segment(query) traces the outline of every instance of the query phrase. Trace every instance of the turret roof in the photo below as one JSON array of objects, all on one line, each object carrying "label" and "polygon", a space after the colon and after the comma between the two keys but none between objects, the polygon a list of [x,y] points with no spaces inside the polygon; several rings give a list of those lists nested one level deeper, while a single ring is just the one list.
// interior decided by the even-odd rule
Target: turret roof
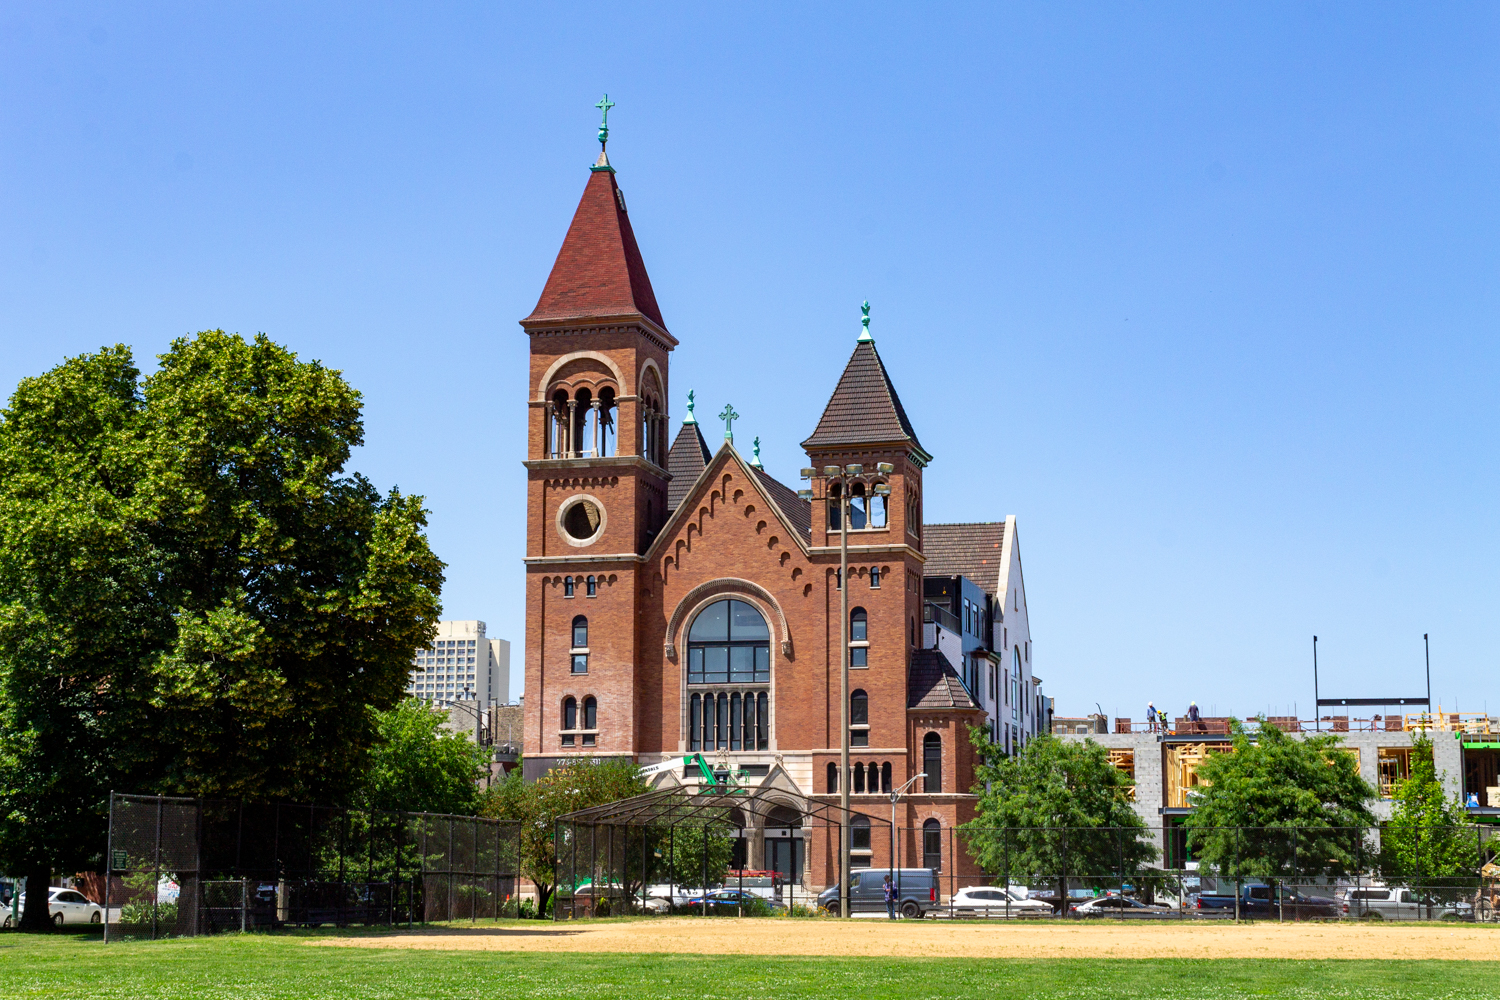
[{"label": "turret roof", "polygon": [[535,310],[521,323],[643,317],[666,330],[613,170],[607,166],[593,170]]},{"label": "turret roof", "polygon": [[920,443],[873,342],[868,340],[858,342],[813,434],[801,444],[807,450],[853,444],[908,442],[921,452]]}]

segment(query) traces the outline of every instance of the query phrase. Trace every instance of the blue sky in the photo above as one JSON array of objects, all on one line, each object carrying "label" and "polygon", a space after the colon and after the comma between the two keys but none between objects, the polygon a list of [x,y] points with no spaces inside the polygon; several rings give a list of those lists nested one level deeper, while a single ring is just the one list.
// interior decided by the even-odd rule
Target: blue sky
[{"label": "blue sky", "polygon": [[734,403],[740,444],[759,434],[768,469],[794,483],[806,437],[855,341],[860,300],[870,299],[877,343],[927,448],[929,520],[1019,519],[1039,675],[1061,711],[1140,715],[1143,704],[1309,716],[1311,635],[1319,634],[1324,695],[1420,694],[1423,632],[1432,633],[1434,695],[1464,711],[1497,703],[1496,337],[1500,153],[1500,9],[1490,5],[1297,4],[665,5],[9,5],[0,22],[0,393],[69,355],[124,341],[146,362],[176,336],[210,327],[270,336],[341,371],[366,395],[367,439],[352,467],[429,499],[432,543],[449,565],[444,611],[516,640],[512,692],[521,686],[525,338],[515,323],[533,307],[597,152],[594,103],[606,89],[615,102],[610,150],[667,323],[682,343],[672,360],[673,417],[691,387],[708,414]]}]

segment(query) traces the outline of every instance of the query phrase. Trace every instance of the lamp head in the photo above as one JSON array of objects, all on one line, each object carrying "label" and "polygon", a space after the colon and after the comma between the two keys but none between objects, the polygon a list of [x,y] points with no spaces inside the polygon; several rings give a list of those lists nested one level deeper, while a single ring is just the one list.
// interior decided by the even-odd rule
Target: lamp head
[{"label": "lamp head", "polygon": [[817,476],[817,470],[814,468],[802,468],[800,471],[800,478],[804,480],[809,480]]},{"label": "lamp head", "polygon": [[894,473],[894,465],[890,463],[881,462],[883,463],[877,463],[876,468],[878,473],[884,475],[889,475]]},{"label": "lamp head", "polygon": [[823,474],[825,477],[834,478],[840,476],[842,472],[841,467],[833,465],[823,467]]},{"label": "lamp head", "polygon": [[873,494],[881,496],[888,496],[890,493],[890,489],[888,485],[884,483],[878,483],[873,488]]},{"label": "lamp head", "polygon": [[797,494],[800,499],[811,501],[813,498],[813,490],[799,490]]},{"label": "lamp head", "polygon": [[851,464],[844,467],[845,473],[850,476],[858,476],[863,474],[863,465],[859,464]]}]

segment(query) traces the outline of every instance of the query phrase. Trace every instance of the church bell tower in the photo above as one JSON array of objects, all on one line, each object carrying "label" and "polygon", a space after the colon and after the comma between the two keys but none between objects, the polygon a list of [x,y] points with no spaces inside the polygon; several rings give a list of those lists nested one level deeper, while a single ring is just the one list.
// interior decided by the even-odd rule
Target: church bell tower
[{"label": "church bell tower", "polygon": [[668,355],[678,343],[665,326],[630,222],[625,199],[607,155],[609,100],[601,100],[600,152],[536,308],[520,323],[530,340],[528,403],[527,602],[525,749],[527,776],[544,772],[559,756],[634,753],[637,721],[633,716],[639,560],[667,516]]}]

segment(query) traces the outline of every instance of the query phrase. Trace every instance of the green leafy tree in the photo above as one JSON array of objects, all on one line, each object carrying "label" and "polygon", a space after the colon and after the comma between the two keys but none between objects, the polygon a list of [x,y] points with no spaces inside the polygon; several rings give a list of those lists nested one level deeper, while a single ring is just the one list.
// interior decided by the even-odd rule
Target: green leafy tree
[{"label": "green leafy tree", "polygon": [[1045,733],[1035,737],[1017,755],[1007,756],[1001,746],[991,743],[987,731],[977,728],[970,734],[981,760],[975,792],[979,795],[976,819],[959,827],[974,858],[984,870],[1002,878],[1025,881],[1043,878],[1055,880],[1061,908],[1070,878],[1100,887],[1131,877],[1159,855],[1156,847],[1146,839],[1150,831],[1128,802],[1133,779],[1110,763],[1107,750],[1093,741],[1075,742],[1059,740]]},{"label": "green leafy tree", "polygon": [[1232,752],[1212,754],[1197,768],[1202,785],[1194,794],[1195,811],[1185,820],[1190,846],[1199,861],[1226,876],[1268,878],[1295,875],[1340,875],[1359,870],[1363,849],[1363,835],[1375,822],[1368,804],[1375,792],[1359,775],[1357,758],[1341,747],[1341,739],[1331,733],[1294,738],[1262,722],[1253,736],[1239,720],[1231,720]]},{"label": "green leafy tree", "polygon": [[95,864],[102,851],[108,790],[341,802],[357,789],[378,734],[377,714],[402,698],[411,656],[434,632],[442,565],[428,547],[421,501],[393,491],[382,497],[364,477],[343,472],[352,448],[363,442],[360,396],[337,372],[305,361],[261,335],[251,341],[211,331],[174,341],[155,374],[143,379],[124,345],[69,359],[45,375],[22,380],[0,416],[0,864],[45,887],[49,871]]},{"label": "green leafy tree", "polygon": [[558,873],[557,817],[567,813],[643,794],[648,788],[636,763],[614,758],[598,760],[576,759],[556,766],[530,784],[523,781],[520,768],[513,769],[505,780],[490,791],[481,806],[480,814],[520,823],[520,875],[532,881],[536,889],[538,918],[550,918],[550,908]]},{"label": "green leafy tree", "polygon": [[473,815],[481,801],[477,783],[486,769],[487,753],[462,732],[454,732],[443,727],[444,716],[417,699],[405,699],[391,710],[376,714],[378,741],[374,747],[364,785],[355,798],[356,804],[367,809]]},{"label": "green leafy tree", "polygon": [[1413,744],[1410,757],[1410,775],[1393,788],[1394,811],[1390,820],[1382,827],[1379,866],[1382,875],[1391,883],[1423,886],[1437,889],[1439,895],[1452,898],[1458,889],[1475,886],[1483,850],[1459,797],[1446,795],[1435,765],[1432,742],[1424,732]]}]

